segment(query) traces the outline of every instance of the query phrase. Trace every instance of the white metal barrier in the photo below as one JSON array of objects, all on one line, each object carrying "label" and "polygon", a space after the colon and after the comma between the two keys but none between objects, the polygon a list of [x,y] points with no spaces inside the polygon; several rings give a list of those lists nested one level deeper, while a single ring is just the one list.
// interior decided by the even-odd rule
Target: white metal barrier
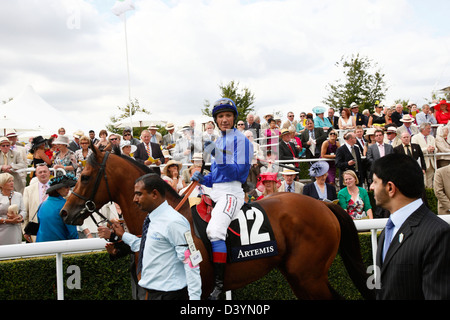
[{"label": "white metal barrier", "polygon": [[55,241],[23,244],[7,245],[0,246],[0,259],[11,259],[40,256],[56,255],[57,300],[64,300],[64,288],[63,265],[63,254],[94,251],[105,250],[106,241],[104,239],[96,238],[90,239],[78,239],[59,241]]},{"label": "white metal barrier", "polygon": [[[63,259],[63,254],[104,250],[107,242],[103,239],[97,238],[91,239],[82,239],[58,241],[36,243],[9,245],[0,246],[0,259],[12,259],[39,256],[56,255],[57,300],[64,300],[64,294]],[[377,233],[385,227],[387,219],[366,219],[364,220],[355,220],[354,222],[358,232],[371,232],[371,237],[372,255],[373,265],[376,265],[377,238]],[[450,215],[439,215],[440,218],[450,224]],[[377,268],[374,268],[374,273],[375,279],[377,279]]]}]

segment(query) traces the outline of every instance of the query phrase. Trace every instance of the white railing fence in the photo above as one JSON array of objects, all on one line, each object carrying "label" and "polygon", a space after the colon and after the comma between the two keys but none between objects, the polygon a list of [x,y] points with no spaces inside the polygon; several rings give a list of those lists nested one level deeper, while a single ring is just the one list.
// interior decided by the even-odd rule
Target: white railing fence
[{"label": "white railing fence", "polygon": [[[68,254],[104,250],[107,242],[104,239],[94,238],[92,239],[83,239],[59,241],[35,243],[24,244],[6,245],[0,246],[0,260],[32,257],[39,256],[45,256],[56,255],[57,300],[64,300],[64,288],[63,265],[63,254]],[[354,222],[358,232],[371,232],[371,238],[372,254],[373,265],[377,264],[375,259],[377,248],[377,233],[385,227],[387,219],[367,219],[363,220],[355,220]],[[450,224],[450,215],[439,215],[443,220]],[[374,276],[377,280],[377,268],[374,268]],[[231,299],[231,294],[227,292],[227,299]]]}]

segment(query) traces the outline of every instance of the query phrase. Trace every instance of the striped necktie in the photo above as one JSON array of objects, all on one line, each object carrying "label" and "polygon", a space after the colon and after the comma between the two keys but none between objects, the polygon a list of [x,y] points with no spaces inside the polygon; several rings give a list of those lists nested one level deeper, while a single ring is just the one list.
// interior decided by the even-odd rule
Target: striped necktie
[{"label": "striped necktie", "polygon": [[48,185],[47,184],[43,184],[42,187],[42,198],[41,196],[42,201],[40,202],[44,202],[47,199],[48,195],[46,192],[46,191],[48,187]]},{"label": "striped necktie", "polygon": [[146,150],[149,157],[151,156],[150,142],[149,144],[145,144]]},{"label": "striped necktie", "polygon": [[149,215],[147,215],[146,219],[145,219],[143,227],[141,240],[139,254],[138,263],[138,267],[137,271],[138,275],[141,271],[142,269],[142,263],[145,245],[147,233],[150,221]]}]

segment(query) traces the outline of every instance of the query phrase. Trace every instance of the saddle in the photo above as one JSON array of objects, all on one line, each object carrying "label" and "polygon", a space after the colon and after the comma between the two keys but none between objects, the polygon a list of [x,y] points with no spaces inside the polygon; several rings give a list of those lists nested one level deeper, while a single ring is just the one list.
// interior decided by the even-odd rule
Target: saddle
[{"label": "saddle", "polygon": [[[226,242],[227,248],[227,261],[230,263],[262,258],[277,255],[278,253],[277,245],[270,222],[265,211],[257,202],[244,204],[234,219],[232,220],[228,229]],[[194,232],[203,242],[208,251],[210,258],[212,258],[212,253],[211,244],[206,233],[206,228],[211,218],[211,214],[215,204],[208,195],[203,194],[197,204],[192,206],[191,209],[194,225]]]}]

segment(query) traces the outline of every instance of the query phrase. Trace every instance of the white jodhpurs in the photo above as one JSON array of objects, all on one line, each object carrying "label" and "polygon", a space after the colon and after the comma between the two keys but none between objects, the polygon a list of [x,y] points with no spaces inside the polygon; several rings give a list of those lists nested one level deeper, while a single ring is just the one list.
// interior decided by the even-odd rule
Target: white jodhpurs
[{"label": "white jodhpurs", "polygon": [[215,206],[211,213],[211,218],[206,229],[208,238],[211,242],[214,241],[221,240],[225,241],[228,227],[231,221],[239,211],[245,202],[245,194],[242,188],[242,184],[237,181],[234,182],[226,182],[213,184],[211,194],[210,193],[211,199],[215,202]]}]

